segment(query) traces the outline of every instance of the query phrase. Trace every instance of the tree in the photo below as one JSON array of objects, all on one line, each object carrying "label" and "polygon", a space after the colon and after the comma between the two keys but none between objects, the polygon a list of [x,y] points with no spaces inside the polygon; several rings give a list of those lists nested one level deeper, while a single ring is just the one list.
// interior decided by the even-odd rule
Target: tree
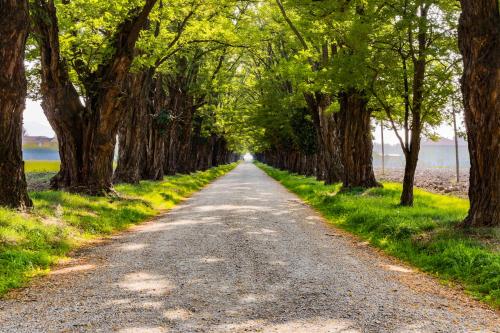
[{"label": "tree", "polygon": [[146,158],[143,150],[147,143],[147,132],[149,125],[152,121],[148,115],[150,105],[149,100],[151,91],[152,79],[152,72],[147,70],[134,73],[129,73],[124,85],[125,96],[120,107],[125,109],[118,133],[118,159],[116,168],[113,177],[114,183],[126,183],[137,184],[143,177],[143,166]]},{"label": "tree", "polygon": [[[363,60],[366,56],[367,45],[367,18],[370,7],[364,4],[350,4],[342,2],[325,2],[319,5],[291,1],[301,15],[305,36],[289,17],[281,0],[275,0],[287,24],[300,42],[303,49],[303,59],[308,61],[312,70],[315,74],[312,87],[316,88],[303,93],[313,113],[313,118],[318,134],[319,154],[325,157],[317,163],[326,167],[326,181],[329,183],[341,180],[345,188],[358,187],[372,187],[379,186],[375,179],[372,162],[372,145],[370,120],[372,111],[368,106],[369,97],[366,90],[366,82],[363,72],[366,65]],[[314,46],[309,48],[308,41]]]},{"label": "tree", "polygon": [[[152,21],[144,31],[136,46],[137,55],[127,84],[126,101],[122,104],[126,109],[119,133],[119,157],[114,179],[118,182],[136,182],[142,179],[162,180],[164,174],[173,174],[177,172],[191,172],[212,163],[207,162],[216,147],[205,142],[203,137],[199,137],[200,124],[194,121],[200,108],[207,103],[207,97],[214,92],[211,87],[203,87],[216,77],[216,72],[207,77],[200,69],[204,69],[212,56],[221,50],[231,46],[230,38],[238,19],[232,16],[235,11],[233,2],[217,1],[190,1],[161,1]],[[217,61],[219,69],[226,63]],[[207,144],[196,145],[202,141]],[[212,59],[220,59],[217,55]]]},{"label": "tree", "polygon": [[[103,3],[96,8],[92,5],[78,1],[64,2],[57,9],[54,0],[35,0],[32,5],[32,17],[41,56],[42,81],[41,85],[42,99],[42,107],[58,138],[61,161],[61,169],[51,182],[52,187],[66,189],[70,191],[98,195],[112,193],[113,158],[116,136],[124,108],[119,107],[123,85],[134,57],[134,47],[153,7],[157,0],[147,0],[142,4],[124,2],[121,7],[114,3],[108,9],[109,4]],[[63,35],[60,30],[59,10],[62,11]],[[112,15],[101,15],[112,10],[118,11]],[[80,101],[82,95],[85,102]]]},{"label": "tree", "polygon": [[0,143],[0,205],[23,209],[31,207],[32,203],[28,196],[24,170],[24,163],[22,159],[22,135],[23,131],[22,120],[22,114],[24,110],[27,91],[27,84],[25,75],[24,62],[25,47],[29,29],[29,23],[28,2],[23,0],[0,0],[0,135],[2,139]]},{"label": "tree", "polygon": [[500,22],[499,5],[497,0],[461,0],[462,12],[459,22],[459,34],[458,38],[460,51],[463,57],[464,71],[461,84],[464,101],[464,111],[471,165],[469,187],[470,211],[462,224],[466,227],[477,227],[500,226],[500,152],[500,100],[499,96],[500,78]]},{"label": "tree", "polygon": [[[455,11],[447,1],[398,0],[391,6],[382,6],[380,13],[384,18],[379,25],[372,43],[375,49],[370,67],[374,73],[370,92],[375,96],[377,107],[382,109],[384,113],[383,117],[387,119],[399,140],[405,159],[405,168],[400,205],[412,207],[414,180],[420,149],[421,138],[427,127],[437,125],[442,122],[443,116],[442,112],[452,91],[452,80],[456,73],[457,54],[454,48],[455,40],[453,20]],[[401,125],[403,133],[398,132]]]},{"label": "tree", "polygon": [[[318,72],[320,72],[330,65],[333,58],[336,54],[335,48],[330,50],[330,41],[321,40],[320,36],[312,34],[310,38],[316,46],[314,56],[308,56],[308,61],[310,68],[316,75],[316,80],[309,79],[312,88],[302,92],[306,101],[311,114],[316,134],[318,153],[316,156],[317,160],[316,164],[317,168],[316,174],[318,179],[323,180],[328,184],[332,184],[346,179],[345,169],[343,164],[342,147],[342,142],[340,129],[340,125],[335,117],[329,109],[334,99],[331,92],[324,91],[321,87],[324,80]],[[299,41],[303,51],[307,53],[311,51],[306,39],[289,17],[281,0],[276,0],[276,3],[285,21]]]}]

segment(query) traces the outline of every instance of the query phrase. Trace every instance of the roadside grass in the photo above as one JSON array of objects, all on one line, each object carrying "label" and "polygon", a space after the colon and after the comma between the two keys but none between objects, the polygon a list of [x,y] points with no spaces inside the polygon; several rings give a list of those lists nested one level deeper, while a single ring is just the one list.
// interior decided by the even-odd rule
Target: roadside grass
[{"label": "roadside grass", "polygon": [[264,164],[255,163],[263,170],[320,212],[332,224],[359,236],[382,250],[440,278],[443,283],[456,282],[462,285],[467,292],[476,298],[484,301],[495,307],[500,309],[500,254],[498,245],[500,241],[500,228],[479,230],[472,233],[456,228],[457,224],[465,217],[469,205],[467,200],[454,197],[430,193],[419,189],[415,189],[415,207],[402,207],[398,205],[402,185],[394,183],[383,183],[384,187],[365,190],[360,189],[340,192],[340,184],[327,185],[311,177],[306,177],[273,168]]},{"label": "roadside grass", "polygon": [[35,208],[28,213],[22,213],[0,207],[0,295],[5,294],[9,289],[22,286],[33,276],[48,272],[50,266],[66,256],[69,251],[94,239],[108,235],[149,219],[170,208],[212,181],[233,169],[237,165],[234,163],[187,175],[166,176],[162,182],[144,181],[137,185],[120,184],[115,187],[121,198],[86,196],[57,191],[30,192]]}]

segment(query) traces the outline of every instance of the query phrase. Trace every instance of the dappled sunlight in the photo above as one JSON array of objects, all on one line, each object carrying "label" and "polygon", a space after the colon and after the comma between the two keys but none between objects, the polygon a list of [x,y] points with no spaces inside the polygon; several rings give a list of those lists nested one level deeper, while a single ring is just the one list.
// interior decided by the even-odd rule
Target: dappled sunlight
[{"label": "dappled sunlight", "polygon": [[226,204],[224,205],[208,205],[193,207],[193,210],[197,212],[201,212],[224,211],[234,211],[240,213],[244,213],[258,211],[268,211],[273,209],[270,207],[263,206],[241,205],[230,205]]},{"label": "dappled sunlight", "polygon": [[388,270],[401,273],[413,273],[414,271],[412,270],[401,266],[388,264],[385,264],[380,266]]},{"label": "dappled sunlight", "polygon": [[290,264],[284,261],[278,260],[272,260],[274,261],[270,261],[269,264],[275,266],[273,265],[280,266],[287,266]]},{"label": "dappled sunlight", "polygon": [[246,196],[242,199],[250,201],[263,202],[267,202],[268,200],[264,198],[260,198],[251,196]]},{"label": "dappled sunlight", "polygon": [[169,320],[174,321],[181,321],[186,320],[190,318],[192,314],[192,312],[186,309],[180,308],[175,308],[177,309],[172,309],[164,311],[164,317]]},{"label": "dappled sunlight", "polygon": [[201,217],[201,220],[204,221],[211,221],[220,220],[220,217],[216,216],[208,216],[204,217]]},{"label": "dappled sunlight", "polygon": [[248,320],[240,323],[221,325],[217,327],[217,331],[224,332],[250,332],[254,331],[268,333],[340,333],[357,333],[362,331],[361,329],[357,329],[355,324],[349,320],[331,319],[319,317],[317,318],[302,320],[289,321],[282,323],[267,323],[266,321],[258,320]]},{"label": "dappled sunlight", "polygon": [[207,224],[211,224],[213,225],[220,224],[220,222],[213,222],[205,220],[198,219],[196,220],[184,219],[182,220],[178,220],[174,222],[169,222],[166,224],[167,228],[168,229],[173,226],[184,226],[188,225]]},{"label": "dappled sunlight", "polygon": [[163,308],[163,302],[159,301],[145,301],[143,302],[139,302],[140,307],[144,309],[151,309],[158,310]]},{"label": "dappled sunlight", "polygon": [[225,260],[226,259],[211,257],[207,257],[199,259],[199,262],[204,263],[215,263],[224,262]]},{"label": "dappled sunlight", "polygon": [[272,294],[268,293],[269,294],[266,294],[249,293],[243,295],[238,298],[238,302],[242,304],[270,302],[276,301],[276,297]]},{"label": "dappled sunlight", "polygon": [[253,294],[248,294],[241,297],[240,298],[240,302],[243,303],[253,303],[257,302],[258,298],[258,296]]},{"label": "dappled sunlight", "polygon": [[83,264],[81,265],[67,267],[52,271],[51,274],[54,275],[59,275],[79,272],[92,270],[96,268],[96,266],[91,264]]},{"label": "dappled sunlight", "polygon": [[291,213],[290,212],[285,210],[286,211],[277,211],[272,213],[272,215],[277,216],[287,215]]},{"label": "dappled sunlight", "polygon": [[123,244],[120,248],[121,251],[134,251],[141,250],[147,247],[149,245],[142,243],[132,243],[130,244]]},{"label": "dappled sunlight", "polygon": [[358,333],[364,331],[356,327],[356,324],[349,320],[332,319],[319,317],[305,320],[290,321],[285,323],[266,325],[262,330],[263,333],[273,332],[286,333]]},{"label": "dappled sunlight", "polygon": [[167,333],[171,331],[167,329],[162,327],[155,327],[141,326],[139,327],[132,327],[119,329],[117,332],[120,333]]},{"label": "dappled sunlight", "polygon": [[162,295],[172,291],[175,287],[171,282],[167,280],[162,276],[145,272],[134,272],[124,276],[123,279],[119,284],[119,286],[128,290],[147,294],[152,295]]},{"label": "dappled sunlight", "polygon": [[247,231],[246,234],[255,235],[272,234],[276,233],[277,231],[269,229],[263,228],[259,229],[261,230],[255,231]]}]

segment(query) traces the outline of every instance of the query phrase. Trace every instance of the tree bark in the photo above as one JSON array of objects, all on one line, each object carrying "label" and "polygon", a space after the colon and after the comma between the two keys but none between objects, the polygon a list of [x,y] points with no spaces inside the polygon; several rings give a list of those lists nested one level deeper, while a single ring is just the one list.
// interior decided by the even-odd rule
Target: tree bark
[{"label": "tree bark", "polygon": [[326,110],[331,103],[330,97],[322,93],[306,94],[305,96],[313,121],[316,130],[318,155],[316,155],[318,171],[317,175],[319,180],[324,180],[326,184],[331,184],[339,182],[343,179],[344,167],[342,164],[340,147],[341,145],[339,128],[334,115]]},{"label": "tree bark", "polygon": [[462,79],[462,91],[464,99],[464,111],[471,165],[469,187],[470,209],[466,218],[463,223],[463,227],[477,227],[500,226],[500,103],[499,95],[500,87],[500,18],[498,0],[461,0],[462,12],[459,23],[459,47],[463,57],[464,65],[464,73]]},{"label": "tree bark", "polygon": [[177,171],[177,155],[179,143],[178,145],[177,122],[173,118],[169,126],[167,132],[166,144],[165,151],[165,160],[164,171],[166,175],[174,175]]},{"label": "tree bark", "polygon": [[367,188],[381,186],[375,179],[373,168],[372,157],[373,146],[371,132],[371,126],[370,121],[371,113],[367,106],[367,100],[360,91],[350,90],[340,94],[340,111],[335,114],[340,129],[342,156],[342,162],[344,170],[342,179],[344,188],[362,187]]},{"label": "tree bark", "polygon": [[144,71],[139,73],[129,74],[126,83],[126,90],[127,95],[121,107],[125,108],[124,117],[119,130],[118,135],[119,145],[117,166],[115,170],[113,178],[115,183],[129,183],[134,184],[138,183],[141,179],[144,160],[143,152],[146,148],[147,144],[147,140],[146,135],[147,133],[149,98],[152,80],[150,71]]},{"label": "tree bark", "polygon": [[145,166],[143,173],[143,179],[154,180],[162,180],[165,174],[165,151],[166,133],[168,126],[170,111],[166,109],[167,101],[167,97],[163,88],[163,79],[161,75],[153,80],[153,87],[152,94],[150,98],[152,102],[150,107],[148,131],[146,135],[147,139],[146,157]]},{"label": "tree bark", "polygon": [[402,193],[400,199],[400,205],[405,206],[413,206],[414,198],[414,183],[415,175],[418,159],[420,148],[420,130],[415,129],[412,133],[411,148],[405,151],[405,166],[403,182],[403,186]]},{"label": "tree bark", "polygon": [[22,119],[27,91],[27,83],[25,75],[24,62],[25,45],[29,29],[29,23],[28,2],[23,0],[0,0],[0,135],[1,139],[0,146],[0,205],[15,208],[25,209],[33,205],[28,195],[22,156]]},{"label": "tree bark", "polygon": [[123,115],[124,108],[120,108],[122,93],[122,87],[134,55],[135,44],[151,10],[157,0],[147,0],[144,6],[121,24],[113,37],[114,52],[107,61],[90,74],[86,73],[82,83],[85,85],[86,105],[81,104],[80,97],[69,78],[67,65],[60,55],[58,24],[54,0],[36,0],[33,6],[33,19],[41,53],[42,77],[41,91],[42,95],[42,108],[58,137],[61,166],[59,173],[52,179],[51,184],[53,188],[94,195],[105,195],[113,192],[112,182],[114,149],[119,125]]},{"label": "tree bark", "polygon": [[191,144],[193,117],[195,110],[193,98],[189,91],[191,83],[196,80],[197,70],[197,66],[189,66],[187,57],[180,57],[177,62],[177,69],[176,73],[166,78],[166,82],[168,89],[168,108],[171,113],[171,119],[168,130],[169,136],[168,157],[168,161],[166,166],[168,174],[173,174],[180,172],[187,173],[191,171],[188,158],[191,156]]}]

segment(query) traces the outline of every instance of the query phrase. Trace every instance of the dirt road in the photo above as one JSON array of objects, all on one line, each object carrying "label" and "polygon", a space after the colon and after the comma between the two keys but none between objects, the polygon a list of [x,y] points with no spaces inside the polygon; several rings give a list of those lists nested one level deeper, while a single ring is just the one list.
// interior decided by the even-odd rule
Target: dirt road
[{"label": "dirt road", "polygon": [[432,279],[379,254],[365,244],[326,225],[319,216],[294,196],[251,163],[243,163],[230,173],[215,182],[161,218],[136,228],[104,244],[84,251],[70,264],[56,268],[50,276],[37,279],[31,287],[11,294],[9,299],[0,301],[0,332],[348,332],[491,332],[500,326],[499,316],[492,311],[439,284]]}]

